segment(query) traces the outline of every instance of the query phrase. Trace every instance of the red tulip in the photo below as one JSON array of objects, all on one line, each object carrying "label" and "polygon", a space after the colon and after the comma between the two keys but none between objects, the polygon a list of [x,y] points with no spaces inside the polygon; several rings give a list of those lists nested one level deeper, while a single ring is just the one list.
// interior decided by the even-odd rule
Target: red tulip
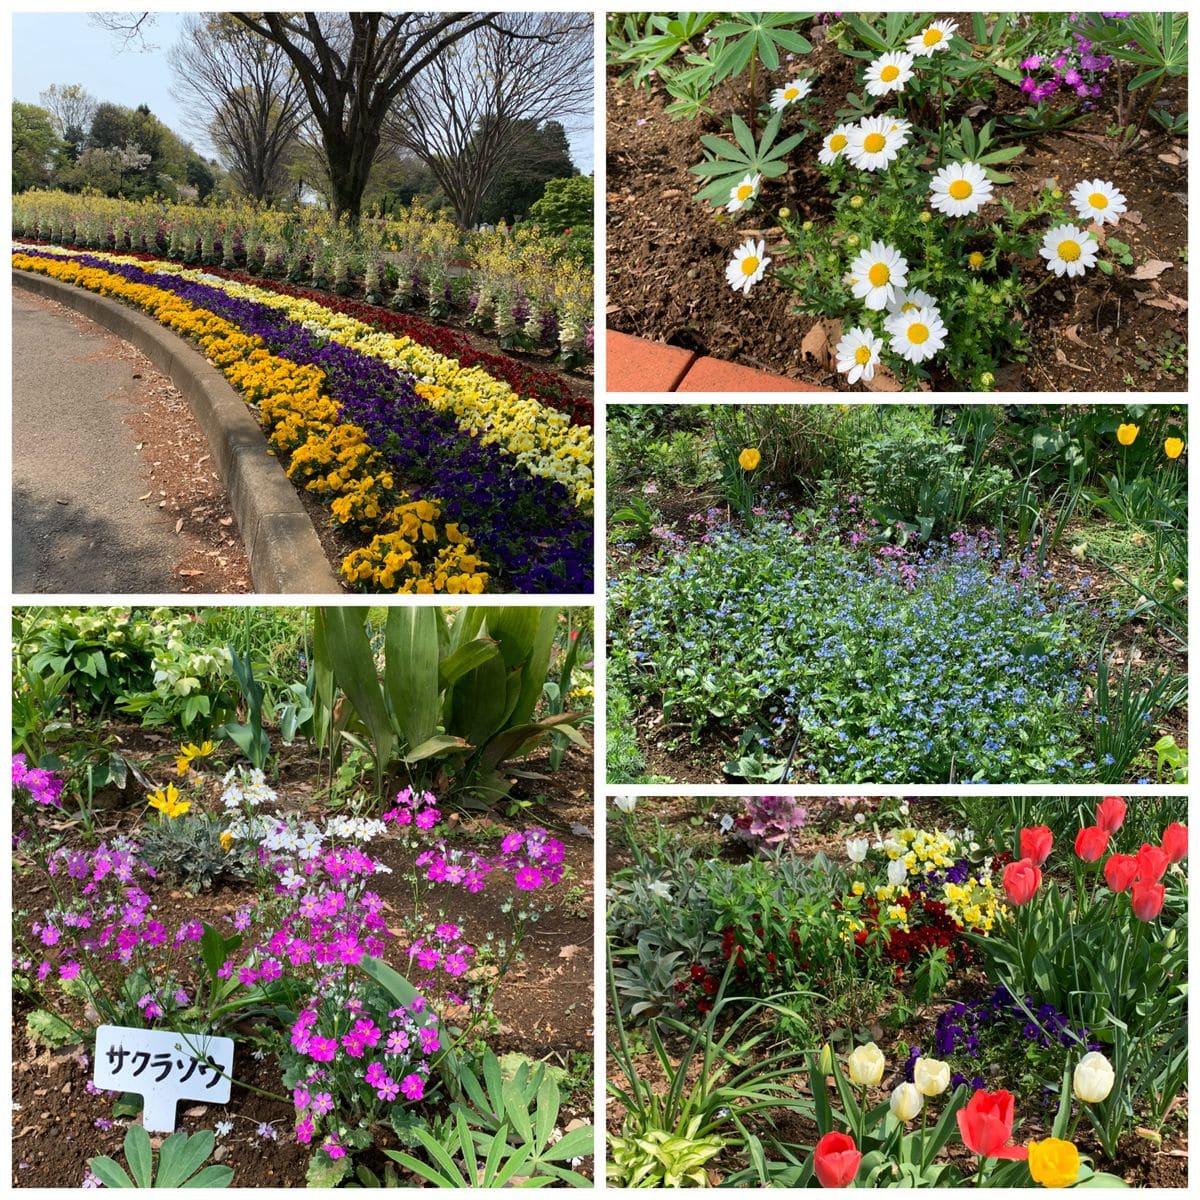
[{"label": "red tulip", "polygon": [[1170,863],[1177,863],[1187,856],[1187,826],[1179,823],[1171,823],[1164,831],[1162,838],[1162,849],[1167,853]]},{"label": "red tulip", "polygon": [[1096,862],[1106,851],[1110,834],[1108,830],[1097,825],[1082,828],[1076,837],[1075,846],[1076,853],[1084,862]]},{"label": "red tulip", "polygon": [[814,1171],[823,1188],[847,1188],[855,1178],[862,1156],[851,1137],[845,1133],[831,1132],[820,1139],[814,1148]]},{"label": "red tulip", "polygon": [[1053,843],[1053,837],[1052,832],[1048,826],[1044,825],[1026,828],[1020,830],[1020,849],[1022,858],[1031,860],[1034,865],[1039,867],[1044,864],[1051,851]]},{"label": "red tulip", "polygon": [[993,1093],[978,1089],[966,1106],[956,1114],[962,1140],[969,1150],[984,1157],[1023,1160],[1028,1158],[1028,1148],[1007,1145],[1011,1137],[1014,1118],[1014,1098],[1007,1090],[999,1090]]},{"label": "red tulip", "polygon": [[1108,888],[1114,893],[1122,893],[1130,887],[1138,873],[1138,865],[1137,860],[1134,856],[1121,854],[1112,854],[1104,865],[1104,875]]},{"label": "red tulip", "polygon": [[1157,884],[1139,878],[1131,887],[1131,904],[1134,915],[1140,920],[1148,922],[1156,918],[1161,912],[1165,897],[1165,885]]},{"label": "red tulip", "polygon": [[1144,842],[1136,856],[1139,879],[1146,883],[1156,883],[1160,881],[1170,861],[1167,851],[1159,847]]},{"label": "red tulip", "polygon": [[1004,889],[1011,904],[1021,906],[1031,900],[1040,886],[1042,875],[1040,868],[1029,858],[1024,858],[1017,862],[1009,863],[1004,870],[1002,880]]},{"label": "red tulip", "polygon": [[1121,797],[1105,797],[1097,807],[1096,818],[1096,825],[1112,833],[1117,832],[1124,821],[1127,809],[1126,803]]}]

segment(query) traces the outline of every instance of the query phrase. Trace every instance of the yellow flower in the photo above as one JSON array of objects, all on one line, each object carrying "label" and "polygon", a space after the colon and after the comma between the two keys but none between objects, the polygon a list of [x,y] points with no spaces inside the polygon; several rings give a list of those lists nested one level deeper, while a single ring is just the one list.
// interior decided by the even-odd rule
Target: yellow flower
[{"label": "yellow flower", "polygon": [[977,271],[983,266],[985,259],[985,255],[979,251],[975,251],[968,254],[967,264],[970,270]]},{"label": "yellow flower", "polygon": [[229,852],[233,844],[233,836],[231,832],[227,831],[223,831],[219,836],[219,840],[222,847],[225,852]]},{"label": "yellow flower", "polygon": [[1177,437],[1168,437],[1164,443],[1164,451],[1167,457],[1173,460],[1178,458],[1181,454],[1184,448],[1184,441]]},{"label": "yellow flower", "polygon": [[178,789],[172,784],[168,784],[165,790],[157,790],[149,794],[148,801],[149,806],[163,812],[170,820],[187,812],[190,808],[190,801],[180,801]]},{"label": "yellow flower", "polygon": [[1139,432],[1139,426],[1132,423],[1125,423],[1118,427],[1116,436],[1119,443],[1124,446],[1129,446],[1133,444]]},{"label": "yellow flower", "polygon": [[747,472],[755,470],[759,465],[761,461],[761,455],[758,449],[754,448],[744,448],[738,457],[738,462],[740,467]]},{"label": "yellow flower", "polygon": [[1077,1149],[1072,1142],[1051,1137],[1043,1140],[1030,1142],[1028,1162],[1030,1173],[1034,1181],[1045,1187],[1066,1187],[1075,1183],[1078,1178],[1080,1169],[1080,1157]]},{"label": "yellow flower", "polygon": [[198,746],[193,743],[181,744],[179,754],[176,760],[176,770],[179,775],[185,775],[189,770],[193,760],[208,757],[213,751],[214,747],[212,741],[205,741],[202,745]]}]

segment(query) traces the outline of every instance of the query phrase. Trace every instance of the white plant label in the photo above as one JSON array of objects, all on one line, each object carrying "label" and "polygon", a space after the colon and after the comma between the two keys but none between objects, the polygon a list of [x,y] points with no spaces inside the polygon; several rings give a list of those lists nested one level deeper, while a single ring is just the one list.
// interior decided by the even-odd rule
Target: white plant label
[{"label": "white plant label", "polygon": [[142,1125],[149,1132],[169,1133],[175,1131],[176,1105],[179,1100],[201,1100],[207,1103],[226,1104],[230,1098],[234,1043],[231,1038],[163,1030],[152,1030],[102,1025],[96,1031],[93,1083],[99,1088],[143,1095]]}]

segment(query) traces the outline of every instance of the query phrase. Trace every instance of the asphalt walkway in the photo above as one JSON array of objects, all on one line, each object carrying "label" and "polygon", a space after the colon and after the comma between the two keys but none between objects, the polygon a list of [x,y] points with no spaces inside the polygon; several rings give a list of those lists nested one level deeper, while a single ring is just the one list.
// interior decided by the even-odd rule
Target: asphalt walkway
[{"label": "asphalt walkway", "polygon": [[129,419],[140,412],[150,366],[135,350],[83,317],[68,316],[57,304],[13,288],[13,590],[18,593],[129,593],[174,591],[180,548],[172,514],[146,498],[154,485]]}]

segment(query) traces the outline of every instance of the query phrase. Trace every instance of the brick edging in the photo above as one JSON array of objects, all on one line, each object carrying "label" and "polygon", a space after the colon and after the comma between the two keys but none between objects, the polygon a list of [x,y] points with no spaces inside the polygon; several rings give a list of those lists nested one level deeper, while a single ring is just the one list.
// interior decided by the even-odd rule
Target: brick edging
[{"label": "brick edging", "polygon": [[606,329],[606,347],[607,391],[622,393],[673,392],[829,392],[833,390],[727,361],[705,356],[660,342]]},{"label": "brick edging", "polygon": [[281,465],[269,452],[266,438],[244,402],[220,372],[189,343],[148,316],[118,302],[45,276],[13,269],[13,284],[75,309],[141,351],[181,391],[209,442],[217,471],[227,491],[249,561],[251,577],[256,592],[288,594],[341,594],[343,590],[335,577],[311,521]]}]

